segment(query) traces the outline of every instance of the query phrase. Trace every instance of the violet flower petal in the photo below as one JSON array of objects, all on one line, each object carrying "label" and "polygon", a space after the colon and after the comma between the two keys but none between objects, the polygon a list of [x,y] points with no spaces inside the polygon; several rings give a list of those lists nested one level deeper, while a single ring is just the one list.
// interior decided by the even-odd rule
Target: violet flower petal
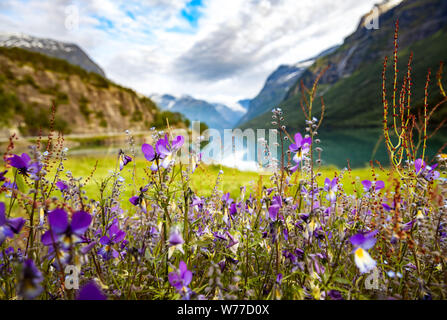
[{"label": "violet flower petal", "polygon": [[68,216],[65,210],[58,208],[53,210],[48,214],[49,225],[50,224],[52,230],[57,234],[62,233],[66,231],[68,227]]},{"label": "violet flower petal", "polygon": [[145,158],[149,161],[153,161],[155,158],[155,152],[153,146],[148,144],[143,144],[142,147],[142,151]]},{"label": "violet flower petal", "polygon": [[98,287],[95,283],[94,281],[89,281],[88,283],[83,286],[79,292],[77,299],[78,300],[106,300],[107,298],[104,294]]},{"label": "violet flower petal", "polygon": [[83,211],[78,211],[73,214],[72,218],[71,227],[73,232],[78,235],[83,235],[87,230],[92,220],[92,216],[88,213]]}]

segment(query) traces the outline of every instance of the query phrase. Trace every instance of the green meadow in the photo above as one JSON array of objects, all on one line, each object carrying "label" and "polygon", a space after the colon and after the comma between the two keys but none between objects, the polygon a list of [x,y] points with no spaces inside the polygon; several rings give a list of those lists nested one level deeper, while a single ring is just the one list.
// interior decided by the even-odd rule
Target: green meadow
[{"label": "green meadow", "polygon": [[[257,172],[247,171],[241,171],[237,169],[216,165],[209,165],[201,164],[191,176],[191,188],[194,193],[200,196],[210,196],[216,184],[216,180],[221,169],[224,173],[220,175],[220,181],[218,185],[218,189],[224,192],[230,192],[231,197],[236,200],[240,195],[240,188],[244,186],[247,188],[246,195],[255,192],[260,180],[264,186],[270,186],[270,174],[261,174]],[[64,161],[64,171],[60,176],[61,180],[65,179],[65,174],[68,169],[75,178],[83,177],[82,181],[86,181],[88,177],[92,176],[85,185],[84,189],[88,198],[98,198],[100,192],[98,186],[103,181],[109,177],[116,168],[116,158],[111,156],[76,156]],[[123,209],[130,208],[130,204],[127,199],[138,193],[138,188],[146,184],[148,180],[147,175],[140,175],[145,167],[149,173],[149,169],[150,163],[143,158],[137,157],[134,161],[130,163],[121,171],[121,175],[125,180],[126,184],[126,188],[122,195]],[[373,175],[370,168],[356,168],[350,172],[346,172],[341,180],[343,187],[347,193],[352,194],[355,188],[360,191],[362,188],[360,182],[365,179],[372,179]],[[320,172],[322,173],[317,180],[322,187],[324,180],[327,176],[332,179],[335,175],[340,175],[340,170],[336,167],[323,167]],[[375,173],[378,180],[382,179],[386,181],[388,171],[383,171],[375,167]],[[293,175],[291,182],[293,183],[299,181],[299,171]],[[134,167],[136,168],[135,185],[133,181],[133,175]],[[354,180],[355,184],[351,184]]]}]

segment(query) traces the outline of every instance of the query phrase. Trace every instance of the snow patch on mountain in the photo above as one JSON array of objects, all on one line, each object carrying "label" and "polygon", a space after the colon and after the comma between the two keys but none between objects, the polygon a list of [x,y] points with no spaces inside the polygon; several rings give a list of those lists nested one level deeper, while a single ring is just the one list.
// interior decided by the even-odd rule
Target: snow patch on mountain
[{"label": "snow patch on mountain", "polygon": [[90,72],[94,72],[104,77],[106,76],[104,72],[78,45],[71,43],[67,43],[51,39],[35,37],[21,33],[16,33],[0,32],[0,46],[5,47],[16,47],[28,50],[33,51],[53,57],[65,60],[70,63],[78,66]]}]

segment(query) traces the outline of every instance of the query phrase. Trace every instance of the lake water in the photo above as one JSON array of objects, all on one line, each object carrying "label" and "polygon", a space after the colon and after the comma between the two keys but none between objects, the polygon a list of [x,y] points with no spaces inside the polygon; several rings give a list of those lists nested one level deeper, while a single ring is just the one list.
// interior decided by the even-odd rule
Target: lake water
[{"label": "lake water", "polygon": [[[320,146],[323,150],[321,154],[322,164],[326,166],[333,165],[341,168],[347,166],[349,160],[351,168],[355,168],[368,166],[370,160],[378,160],[384,166],[388,166],[389,163],[388,156],[383,139],[380,139],[381,135],[381,129],[352,129],[348,130],[330,130],[322,131],[315,137],[322,141],[318,144],[314,143],[314,147]],[[126,149],[126,138],[117,139],[116,137],[112,139],[101,139],[101,141],[88,141],[70,145],[69,138],[67,142],[69,147],[69,156],[115,156],[120,148]],[[248,157],[245,148],[235,148],[233,154],[231,146],[223,151],[223,155],[219,160],[214,159],[213,163],[236,168],[245,171],[258,171],[260,168],[257,157]],[[426,154],[429,158],[434,156],[447,140],[447,132],[444,130],[428,141],[428,146]],[[141,145],[150,134],[149,133],[136,137],[135,148],[141,158]],[[26,152],[26,148],[24,144],[22,147],[15,150],[16,153],[21,152]],[[315,152],[313,157],[318,158],[318,154]],[[289,143],[285,144],[285,150],[287,150]],[[278,158],[280,153],[278,148]],[[3,145],[1,149],[5,149]]]},{"label": "lake water", "polygon": [[[351,168],[359,168],[369,166],[370,160],[378,161],[384,166],[389,166],[389,158],[383,138],[381,138],[382,132],[380,129],[351,129],[349,130],[331,130],[321,131],[317,137],[321,141],[319,144],[315,143],[314,147],[319,147],[323,149],[321,155],[322,165],[327,166],[333,165],[341,168],[348,166],[348,159]],[[223,159],[219,162],[230,167],[235,167],[242,170],[255,170],[259,168],[257,156],[255,161],[248,158],[247,153],[241,150],[231,153],[231,150],[226,150]],[[428,141],[426,153],[428,159],[432,158],[447,141],[447,132],[439,132],[439,133]],[[314,158],[318,159],[318,153],[314,151]],[[286,150],[290,142],[284,146]],[[281,154],[278,147],[278,155]]]}]

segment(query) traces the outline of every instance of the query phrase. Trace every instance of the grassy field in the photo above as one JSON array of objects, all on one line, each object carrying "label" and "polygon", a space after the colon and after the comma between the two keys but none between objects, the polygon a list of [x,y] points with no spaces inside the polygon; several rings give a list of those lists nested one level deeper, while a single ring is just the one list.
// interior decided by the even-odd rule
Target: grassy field
[{"label": "grassy field", "polygon": [[[190,177],[190,187],[197,196],[210,196],[215,186],[219,171],[223,170],[217,189],[225,193],[229,192],[233,199],[239,199],[241,187],[246,187],[246,196],[255,195],[258,186],[262,185],[268,188],[272,186],[270,179],[271,174],[248,171],[241,171],[237,169],[218,165],[211,165],[201,164]],[[115,157],[111,155],[79,155],[71,156],[69,152],[69,158],[64,161],[64,169],[57,180],[67,180],[67,171],[71,172],[74,178],[82,178],[81,181],[85,184],[83,188],[88,199],[100,200],[100,184],[111,176],[117,168],[117,162]],[[125,188],[121,188],[121,208],[133,212],[134,208],[128,200],[131,196],[138,195],[140,187],[148,184],[148,177],[145,171],[150,173],[149,168],[151,164],[142,157],[138,157],[121,171],[120,175],[125,179]],[[353,169],[350,173],[346,172],[342,177],[341,182],[346,193],[351,195],[355,189],[361,193],[362,188],[361,181],[365,179],[372,180],[372,170],[366,167]],[[317,179],[320,186],[324,186],[324,179],[340,175],[341,170],[333,165],[329,167],[323,167],[319,170],[321,174]],[[383,171],[376,167],[375,172],[377,179],[387,181],[388,170]],[[50,170],[50,180],[52,180],[56,171],[57,163],[52,162]],[[299,170],[292,177],[291,184],[298,184],[300,177]],[[51,195],[58,197],[62,196],[60,192],[55,186]],[[6,175],[11,181],[15,178],[12,169]],[[0,201],[10,202],[2,194]],[[27,178],[27,182],[30,187],[31,180]],[[112,184],[108,183],[109,193]],[[16,212],[19,216],[24,212]],[[136,173],[133,180],[134,168]],[[17,203],[13,206],[17,208]]]},{"label": "grassy field", "polygon": [[[219,170],[223,170],[223,174],[219,185],[220,189],[231,193],[231,197],[237,197],[241,186],[248,186],[258,180],[259,176],[256,172],[243,172],[236,169],[214,165],[200,165],[192,176],[191,184],[191,188],[196,194],[200,195],[209,196],[216,182]],[[90,156],[80,156],[78,157],[72,157],[65,162],[65,169],[70,170],[75,177],[82,177],[87,178],[92,172],[95,166],[96,161],[98,161],[97,167],[93,174],[91,179],[86,185],[85,189],[90,197],[94,198],[99,191],[97,185],[115,170],[116,164],[116,159],[111,156],[96,157]],[[126,181],[129,184],[125,195],[126,199],[134,195],[135,190],[132,179],[134,164],[136,168],[135,182],[138,188],[146,183],[147,176],[144,173],[144,168],[151,165],[143,158],[137,158],[122,170],[121,175]]]},{"label": "grassy field", "polygon": [[[209,196],[214,188],[220,169],[223,173],[218,188],[224,192],[229,192],[232,198],[237,199],[240,194],[240,188],[244,186],[247,188],[247,196],[254,190],[261,178],[264,185],[269,186],[269,175],[262,175],[256,172],[242,171],[232,168],[215,165],[206,165],[202,164],[197,168],[195,172],[191,177],[191,188],[196,195],[203,196]],[[99,196],[99,190],[98,185],[105,179],[110,176],[116,165],[116,158],[109,156],[80,156],[76,157],[71,157],[64,163],[65,170],[61,177],[64,180],[66,170],[71,171],[74,177],[82,177],[84,181],[93,173],[91,178],[84,188],[89,198],[97,199]],[[134,195],[138,192],[138,188],[146,183],[147,179],[143,169],[150,165],[144,158],[138,158],[122,170],[121,175],[126,181],[126,189],[122,196],[123,198],[123,208],[128,209],[130,205],[127,199]],[[353,192],[354,188],[352,181],[358,181],[355,185],[359,191],[362,187],[359,181],[372,178],[372,173],[370,168],[363,168],[361,169],[354,169],[350,174],[346,173],[342,180],[345,191],[350,194]],[[328,167],[321,170],[321,175],[318,179],[319,184],[323,186],[325,177],[333,178],[335,174],[340,175],[340,169],[333,167]],[[387,180],[386,173],[380,170],[376,170],[376,175],[378,179]],[[136,188],[132,180],[134,164],[136,168],[135,182]],[[298,173],[296,173],[291,180],[299,179]],[[98,163],[94,171],[96,160]]]}]

